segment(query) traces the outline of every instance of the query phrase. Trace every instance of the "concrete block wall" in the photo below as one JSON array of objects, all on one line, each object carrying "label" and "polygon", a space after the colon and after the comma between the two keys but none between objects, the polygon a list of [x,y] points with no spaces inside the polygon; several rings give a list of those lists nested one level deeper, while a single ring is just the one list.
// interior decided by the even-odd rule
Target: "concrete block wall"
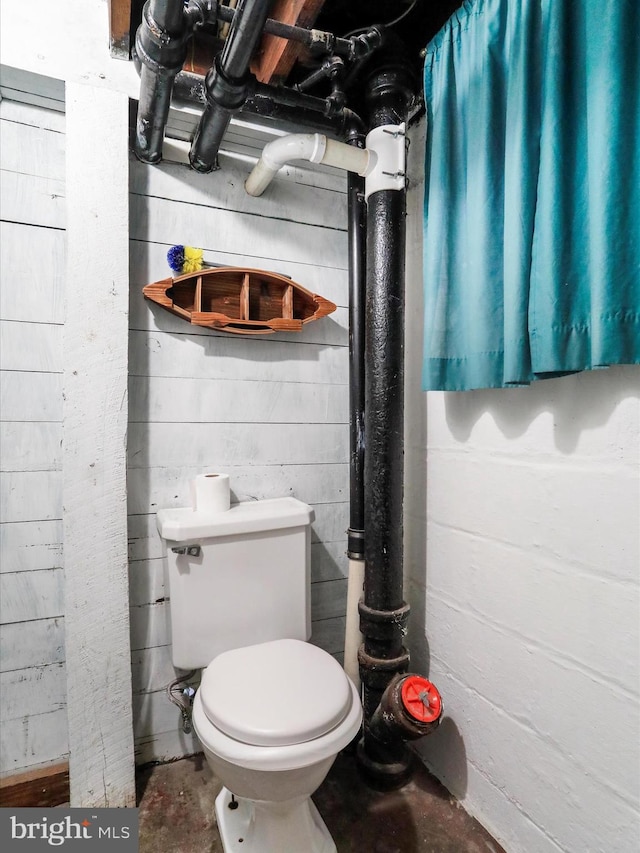
[{"label": "concrete block wall", "polygon": [[528,388],[457,393],[422,392],[419,385],[422,342],[421,257],[421,163],[415,158],[409,217],[405,523],[407,590],[412,609],[410,641],[414,669],[428,671],[442,692],[446,713],[440,730],[418,748],[427,765],[511,853],[541,853],[637,850],[640,837],[638,802],[640,786],[639,626],[640,532],[640,366],[624,366],[541,382]]}]

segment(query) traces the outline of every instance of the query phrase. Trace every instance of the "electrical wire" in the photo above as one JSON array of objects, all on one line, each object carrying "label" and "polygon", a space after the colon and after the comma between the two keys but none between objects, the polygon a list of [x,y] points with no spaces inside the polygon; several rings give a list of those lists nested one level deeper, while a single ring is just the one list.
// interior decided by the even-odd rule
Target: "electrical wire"
[{"label": "electrical wire", "polygon": [[387,28],[393,27],[400,22],[411,13],[417,4],[419,0],[414,0],[409,7],[395,19],[388,23],[384,25]]},{"label": "electrical wire", "polygon": [[[381,26],[386,29],[390,28],[396,25],[406,18],[414,9],[419,1],[420,0],[414,0],[409,7],[392,21],[382,24]],[[362,26],[350,31],[341,37],[346,39],[363,32],[369,29],[369,26]]]}]

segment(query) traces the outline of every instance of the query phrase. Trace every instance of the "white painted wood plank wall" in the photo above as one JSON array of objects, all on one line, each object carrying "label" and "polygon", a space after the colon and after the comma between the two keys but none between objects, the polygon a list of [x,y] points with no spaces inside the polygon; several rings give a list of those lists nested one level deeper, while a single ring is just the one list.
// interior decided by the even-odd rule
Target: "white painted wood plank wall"
[{"label": "white painted wood plank wall", "polygon": [[[339,657],[343,648],[347,564],[345,531],[348,524],[348,294],[345,178],[340,174],[288,168],[261,199],[250,199],[242,186],[264,140],[249,128],[235,128],[221,155],[222,170],[205,177],[171,161],[152,168],[131,159],[131,270],[128,476],[131,628],[136,756],[138,763],[183,755],[199,748],[193,737],[182,734],[178,710],[167,700],[164,688],[176,676],[171,661],[160,543],[155,526],[155,513],[160,507],[189,505],[189,480],[206,469],[229,472],[234,500],[292,495],[313,505],[312,586],[313,641]],[[142,298],[144,284],[170,275],[166,251],[177,242],[204,248],[206,262],[255,266],[280,272],[337,303],[337,312],[296,334],[249,338],[194,328]]]},{"label": "white painted wood plank wall", "polygon": [[8,100],[5,91],[0,107],[0,189],[1,193],[0,262],[2,270],[0,297],[0,436],[1,442],[0,553],[0,773],[7,775],[65,758],[68,752],[65,673],[61,469],[62,389],[62,334],[65,254],[65,114]]}]

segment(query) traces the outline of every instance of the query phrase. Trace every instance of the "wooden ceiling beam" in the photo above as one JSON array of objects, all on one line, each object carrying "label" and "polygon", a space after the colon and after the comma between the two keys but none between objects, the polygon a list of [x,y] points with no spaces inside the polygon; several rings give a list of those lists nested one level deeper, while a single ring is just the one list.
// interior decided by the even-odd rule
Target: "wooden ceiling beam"
[{"label": "wooden ceiling beam", "polygon": [[[304,47],[299,43],[266,34],[262,39],[258,52],[250,68],[259,81],[265,83],[281,83],[286,79]],[[108,0],[109,16],[109,43],[111,56],[125,60],[129,59],[141,13],[142,0]],[[270,13],[271,18],[288,24],[308,28],[313,26],[325,0],[275,0]],[[221,42],[206,33],[199,33],[192,39],[184,69],[204,75],[211,66],[215,52],[220,49]]]},{"label": "wooden ceiling beam", "polygon": [[[251,70],[260,82],[277,84],[283,82],[290,72],[296,60],[304,48],[299,43],[283,39],[273,35],[268,34],[263,37],[258,53],[251,64]],[[321,9],[324,4],[324,0],[275,0],[270,12],[270,18],[288,24],[308,28],[313,26]]]},{"label": "wooden ceiling beam", "polygon": [[132,0],[109,0],[108,4],[109,24],[109,49],[112,57],[129,61],[131,48],[135,37],[135,30],[132,26]]}]

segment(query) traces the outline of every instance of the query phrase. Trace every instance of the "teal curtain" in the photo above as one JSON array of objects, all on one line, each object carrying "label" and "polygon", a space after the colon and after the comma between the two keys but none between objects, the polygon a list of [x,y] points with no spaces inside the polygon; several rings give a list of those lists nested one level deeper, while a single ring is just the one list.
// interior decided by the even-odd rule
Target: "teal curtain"
[{"label": "teal curtain", "polygon": [[530,384],[533,380],[616,364],[640,362],[640,0],[467,0],[427,47],[425,61],[425,99],[427,110],[424,219],[424,278],[425,304],[423,386],[425,390],[460,390]]}]

